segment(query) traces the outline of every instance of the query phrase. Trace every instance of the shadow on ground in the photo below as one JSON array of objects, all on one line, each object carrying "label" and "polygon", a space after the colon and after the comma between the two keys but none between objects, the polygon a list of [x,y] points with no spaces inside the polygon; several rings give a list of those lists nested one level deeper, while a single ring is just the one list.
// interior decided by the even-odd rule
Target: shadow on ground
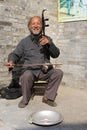
[{"label": "shadow on ground", "polygon": [[80,124],[64,124],[51,126],[46,127],[44,126],[38,126],[36,125],[32,127],[31,125],[31,129],[29,126],[29,129],[27,125],[27,127],[18,128],[15,130],[87,130],[87,123],[82,123]]}]

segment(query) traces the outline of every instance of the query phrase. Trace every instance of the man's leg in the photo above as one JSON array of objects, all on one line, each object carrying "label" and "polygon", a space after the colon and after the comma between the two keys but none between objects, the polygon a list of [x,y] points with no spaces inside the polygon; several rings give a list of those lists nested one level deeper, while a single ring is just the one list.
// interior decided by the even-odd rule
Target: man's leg
[{"label": "man's leg", "polygon": [[47,97],[47,99],[54,101],[56,97],[57,91],[58,89],[63,76],[63,74],[62,70],[58,69],[54,69],[50,70],[47,74],[43,74],[42,71],[40,75],[39,74],[39,79],[47,80],[48,81],[48,85],[45,92],[44,97]]},{"label": "man's leg", "polygon": [[49,76],[48,82],[48,86],[45,92],[45,95],[48,96],[49,99],[54,100],[55,100],[55,99],[57,92],[58,89],[63,76],[63,72],[60,70],[59,69],[57,70],[54,69],[51,75],[50,76],[50,72],[49,74],[50,78]]},{"label": "man's leg", "polygon": [[34,81],[34,76],[32,72],[28,70],[27,71],[26,70],[20,78],[20,84],[22,88],[22,94],[23,98],[21,102],[19,103],[19,107],[23,107],[21,106],[25,107],[28,103],[30,99],[31,95],[31,89],[33,85]]}]

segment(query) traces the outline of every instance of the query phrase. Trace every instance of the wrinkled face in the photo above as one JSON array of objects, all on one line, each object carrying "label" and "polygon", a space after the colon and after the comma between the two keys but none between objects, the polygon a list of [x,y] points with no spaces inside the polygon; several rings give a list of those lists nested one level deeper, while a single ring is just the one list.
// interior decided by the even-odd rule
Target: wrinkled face
[{"label": "wrinkled face", "polygon": [[40,17],[36,16],[34,16],[30,21],[29,28],[31,33],[34,33],[32,34],[37,35],[41,33],[42,29],[42,19]]}]

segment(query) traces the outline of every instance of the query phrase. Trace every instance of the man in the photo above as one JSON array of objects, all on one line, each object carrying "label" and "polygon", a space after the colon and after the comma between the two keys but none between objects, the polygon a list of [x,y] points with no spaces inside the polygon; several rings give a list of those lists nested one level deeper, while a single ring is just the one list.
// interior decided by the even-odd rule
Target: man
[{"label": "man", "polygon": [[[42,36],[42,20],[39,16],[35,16],[31,18],[28,24],[29,29],[31,33],[31,34],[22,40],[21,41],[16,48],[8,57],[8,62],[7,64],[8,68],[14,68],[14,64],[16,64],[19,59],[23,56],[24,58],[24,63],[22,69],[22,73],[20,77],[20,84],[22,88],[22,93],[23,97],[18,106],[21,108],[27,107],[25,106],[29,104],[28,103],[31,97],[31,89],[35,80],[46,80],[48,83],[48,87],[47,87],[43,97],[42,102],[47,104],[51,106],[56,106],[55,99],[59,85],[61,81],[63,76],[63,72],[59,69],[55,69],[51,66],[48,67],[47,72],[45,71],[44,70],[41,64],[50,63],[50,56],[54,58],[56,58],[58,57],[60,53],[59,49],[55,46],[50,37],[46,36]],[[37,65],[38,64],[40,65]],[[28,66],[29,65],[31,66]]]}]

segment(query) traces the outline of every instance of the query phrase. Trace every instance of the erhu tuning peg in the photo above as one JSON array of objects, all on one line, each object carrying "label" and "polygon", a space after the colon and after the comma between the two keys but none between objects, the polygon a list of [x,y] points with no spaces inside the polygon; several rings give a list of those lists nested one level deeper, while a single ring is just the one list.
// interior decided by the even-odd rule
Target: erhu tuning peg
[{"label": "erhu tuning peg", "polygon": [[47,18],[43,20],[47,21],[50,19]]},{"label": "erhu tuning peg", "polygon": [[45,24],[45,27],[49,27],[48,23],[46,26]]}]

